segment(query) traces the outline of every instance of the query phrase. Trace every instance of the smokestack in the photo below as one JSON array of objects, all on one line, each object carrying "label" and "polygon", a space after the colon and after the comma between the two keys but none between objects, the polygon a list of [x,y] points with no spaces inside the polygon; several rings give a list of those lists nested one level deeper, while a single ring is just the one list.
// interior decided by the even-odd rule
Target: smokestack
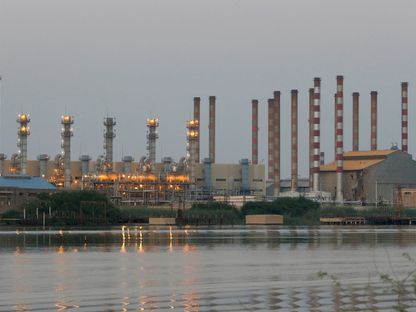
[{"label": "smokestack", "polygon": [[105,131],[104,134],[104,139],[105,161],[105,172],[109,173],[113,171],[113,139],[114,139],[116,135],[115,136],[114,126],[116,125],[115,118],[110,117],[106,117],[104,120]]},{"label": "smokestack", "polygon": [[335,93],[334,96],[334,159],[336,162],[337,152],[337,93]]},{"label": "smokestack", "polygon": [[[194,97],[193,101],[194,109],[194,119],[196,123],[197,121],[198,126],[198,130],[197,128],[198,133],[200,133],[200,97]],[[200,136],[198,136],[198,139],[196,143],[196,163],[200,163]]]},{"label": "smokestack", "polygon": [[336,162],[337,180],[337,189],[336,200],[339,204],[343,202],[343,186],[342,182],[343,174],[343,76],[337,76],[337,104],[336,108],[337,114],[336,119],[337,117],[337,128],[336,126],[337,142],[336,146],[337,148]]},{"label": "smokestack", "polygon": [[298,185],[298,127],[298,90],[291,90],[291,191],[296,193]]},{"label": "smokestack", "polygon": [[215,163],[215,123],[216,121],[215,116],[216,104],[216,100],[215,96],[210,96],[209,99],[209,158],[213,161],[211,162]]},{"label": "smokestack", "polygon": [[377,91],[371,91],[371,150],[377,150]]},{"label": "smokestack", "polygon": [[147,140],[148,158],[152,165],[154,165],[156,161],[156,141],[158,138],[157,128],[159,127],[159,123],[158,119],[154,118],[149,118],[151,119],[147,119],[147,128],[148,126]]},{"label": "smokestack", "polygon": [[313,178],[313,191],[318,192],[320,187],[319,186],[319,176],[320,166],[319,168],[320,160],[320,86],[321,78],[314,78],[314,98],[313,121]]},{"label": "smokestack", "polygon": [[253,99],[252,102],[252,164],[258,164],[258,100]]},{"label": "smokestack", "polygon": [[274,95],[273,104],[274,104],[273,117],[274,121],[273,122],[273,151],[274,149],[273,155],[274,163],[273,167],[274,173],[273,172],[274,188],[274,196],[278,196],[280,192],[280,91],[274,91]]},{"label": "smokestack", "polygon": [[401,90],[402,110],[402,136],[401,134],[402,140],[402,151],[404,152],[408,152],[408,83],[406,82],[402,82],[401,85]]},{"label": "smokestack", "polygon": [[274,135],[274,108],[275,108],[273,99],[268,99],[268,179],[273,181],[273,189],[274,187]]},{"label": "smokestack", "polygon": [[62,116],[61,123],[63,127],[61,135],[62,137],[62,144],[64,160],[64,188],[71,188],[71,159],[70,155],[71,151],[71,138],[73,135],[72,125],[73,123],[73,117],[68,115],[64,115],[66,116]]},{"label": "smokestack", "polygon": [[19,114],[17,120],[19,124],[18,133],[18,142],[17,146],[19,147],[20,165],[20,174],[22,175],[26,175],[27,173],[27,138],[30,133],[30,130],[28,124],[30,121],[30,116],[27,114]]},{"label": "smokestack", "polygon": [[324,152],[320,152],[320,164],[322,167],[325,163],[325,154]]},{"label": "smokestack", "polygon": [[353,99],[353,127],[352,140],[353,138],[352,146],[352,150],[355,151],[359,151],[359,93],[355,91],[352,95]]},{"label": "smokestack", "polygon": [[39,173],[40,177],[45,178],[47,174],[47,163],[49,159],[49,156],[46,154],[41,154],[38,156],[39,164]]},{"label": "smokestack", "polygon": [[312,190],[313,186],[313,118],[314,98],[314,89],[310,87],[309,92],[309,189]]}]

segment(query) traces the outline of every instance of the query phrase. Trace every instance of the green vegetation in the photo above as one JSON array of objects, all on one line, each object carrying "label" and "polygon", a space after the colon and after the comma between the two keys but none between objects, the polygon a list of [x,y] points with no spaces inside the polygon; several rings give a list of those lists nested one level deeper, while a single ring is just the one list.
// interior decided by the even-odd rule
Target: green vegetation
[{"label": "green vegetation", "polygon": [[279,214],[284,216],[284,223],[291,225],[318,225],[320,213],[319,204],[305,198],[302,197],[298,198],[279,198],[271,202],[247,202],[242,208],[241,212],[243,216],[253,214]]},{"label": "green vegetation", "polygon": [[215,224],[219,225],[226,224],[241,224],[243,221],[241,213],[235,208],[225,203],[211,202],[204,204],[199,203],[193,205],[191,209],[186,210],[184,214],[184,223],[197,225],[200,224],[208,225]]},{"label": "green vegetation", "polygon": [[38,198],[24,205],[17,210],[10,210],[2,215],[2,219],[23,219],[24,210],[26,214],[26,219],[21,222],[32,225],[41,225],[43,221],[43,214],[48,225],[64,225],[87,224],[112,224],[117,222],[120,218],[120,210],[115,207],[104,194],[93,191],[62,191],[50,195],[44,193],[39,195]]}]

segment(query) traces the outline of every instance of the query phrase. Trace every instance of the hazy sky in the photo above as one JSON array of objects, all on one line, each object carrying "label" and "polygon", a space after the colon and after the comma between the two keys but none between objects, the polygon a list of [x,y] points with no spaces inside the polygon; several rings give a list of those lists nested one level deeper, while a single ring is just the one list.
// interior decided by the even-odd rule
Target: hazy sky
[{"label": "hazy sky", "polygon": [[215,1],[107,1],[101,0],[41,1],[0,0],[0,73],[2,77],[0,119],[0,149],[9,156],[16,151],[16,113],[29,112],[32,118],[29,142],[29,158],[34,159],[40,152],[53,156],[60,152],[60,117],[65,111],[75,117],[72,158],[89,153],[94,159],[103,151],[103,116],[116,116],[115,160],[120,160],[122,155],[133,155],[136,160],[146,153],[146,118],[152,116],[159,118],[160,122],[157,158],[168,155],[177,159],[186,153],[185,121],[192,117],[192,101],[194,96],[202,97],[201,134],[201,158],[207,157],[208,141],[208,95],[217,96],[217,162],[232,162],[251,157],[251,99],[256,98],[260,101],[260,159],[267,163],[267,100],[275,89],[282,91],[282,175],[288,177],[290,169],[290,89],[299,89],[300,149],[300,171],[303,177],[307,171],[308,139],[307,124],[308,91],[315,76],[322,77],[322,139],[327,161],[333,159],[333,96],[336,84],[335,75],[345,75],[345,149],[351,149],[351,92],[360,91],[360,148],[369,149],[369,118],[370,90],[379,91],[379,148],[389,148],[392,142],[400,143],[400,83],[408,80],[410,106],[409,149],[412,154],[416,153],[415,116],[416,42],[414,36],[416,25],[416,1],[359,0],[337,1],[333,0]]}]

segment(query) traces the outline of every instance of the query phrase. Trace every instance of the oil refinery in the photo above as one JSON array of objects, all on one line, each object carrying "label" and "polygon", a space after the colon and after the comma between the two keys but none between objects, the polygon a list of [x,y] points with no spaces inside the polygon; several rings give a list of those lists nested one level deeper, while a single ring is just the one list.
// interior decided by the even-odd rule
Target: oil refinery
[{"label": "oil refinery", "polygon": [[[309,88],[309,177],[299,178],[298,163],[298,89],[290,90],[291,149],[290,180],[281,180],[281,119],[289,116],[281,116],[281,91],[274,91],[267,102],[267,141],[268,145],[267,172],[264,164],[259,163],[259,100],[251,99],[251,124],[247,123],[251,129],[251,159],[241,159],[237,164],[216,164],[216,96],[208,97],[208,157],[201,157],[201,98],[193,97],[193,118],[183,123],[186,142],[186,155],[177,160],[165,156],[159,162],[157,147],[159,120],[153,116],[145,120],[148,132],[142,136],[147,140],[147,155],[139,156],[126,155],[119,161],[114,161],[113,153],[117,125],[115,117],[105,117],[103,123],[104,151],[94,159],[89,155],[80,155],[77,160],[71,159],[71,139],[76,133],[76,118],[67,114],[61,117],[61,152],[54,156],[41,153],[36,160],[27,160],[30,115],[22,113],[17,116],[18,129],[17,150],[8,160],[5,153],[0,153],[0,172],[3,179],[40,177],[59,189],[75,189],[96,190],[104,192],[117,204],[132,205],[136,204],[182,206],[197,201],[205,201],[221,197],[225,200],[233,198],[272,199],[281,196],[305,196],[312,199],[340,203],[351,202],[362,203],[393,202],[399,197],[406,201],[416,201],[416,163],[408,152],[408,82],[401,83],[401,103],[396,107],[402,114],[401,133],[401,148],[378,149],[377,132],[377,91],[370,91],[371,147],[369,151],[360,150],[359,137],[359,92],[353,92],[351,101],[352,117],[352,151],[344,151],[344,76],[336,76],[337,89],[334,98],[334,150],[336,156],[334,162],[324,163],[324,153],[320,150],[321,134],[321,78],[313,78],[313,88]],[[0,199],[0,205],[8,205],[13,192],[3,192]]]}]

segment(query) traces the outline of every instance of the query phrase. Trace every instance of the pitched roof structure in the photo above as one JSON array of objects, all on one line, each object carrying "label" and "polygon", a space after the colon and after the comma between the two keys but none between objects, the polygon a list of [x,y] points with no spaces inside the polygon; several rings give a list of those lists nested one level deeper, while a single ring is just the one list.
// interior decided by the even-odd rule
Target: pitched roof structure
[{"label": "pitched roof structure", "polygon": [[[362,170],[382,162],[390,155],[399,151],[397,150],[378,150],[374,151],[355,151],[345,152],[343,155],[344,162],[343,163],[343,171],[357,171]],[[336,171],[336,163],[335,161],[324,165],[320,167],[320,171]]]},{"label": "pitched roof structure", "polygon": [[39,177],[34,177],[23,175],[9,175],[5,176],[0,176],[0,188],[17,188],[22,189],[43,190],[55,190],[56,188],[45,180]]}]

